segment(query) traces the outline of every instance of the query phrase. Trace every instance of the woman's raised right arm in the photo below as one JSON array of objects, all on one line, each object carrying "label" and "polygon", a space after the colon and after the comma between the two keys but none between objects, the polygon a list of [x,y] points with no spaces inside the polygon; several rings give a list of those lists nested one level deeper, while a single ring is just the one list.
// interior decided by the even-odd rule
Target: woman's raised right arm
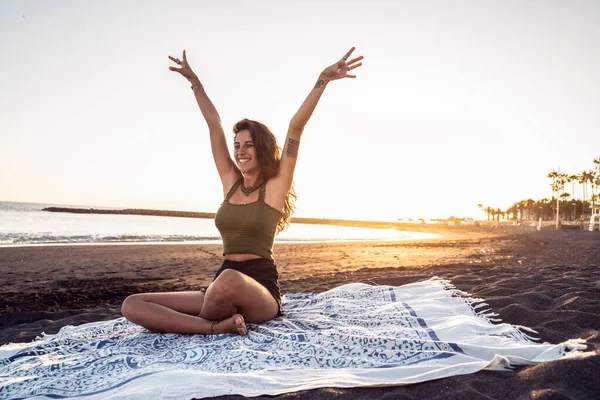
[{"label": "woman's raised right arm", "polygon": [[180,68],[170,66],[170,70],[179,73],[187,79],[191,84],[198,105],[205,119],[209,129],[212,152],[216,166],[222,182],[224,191],[228,191],[229,189],[238,178],[240,174],[228,151],[225,135],[222,126],[220,117],[215,107],[207,95],[199,79],[193,71],[187,61],[185,49],[183,52],[183,60],[169,56],[171,60],[180,66]]}]

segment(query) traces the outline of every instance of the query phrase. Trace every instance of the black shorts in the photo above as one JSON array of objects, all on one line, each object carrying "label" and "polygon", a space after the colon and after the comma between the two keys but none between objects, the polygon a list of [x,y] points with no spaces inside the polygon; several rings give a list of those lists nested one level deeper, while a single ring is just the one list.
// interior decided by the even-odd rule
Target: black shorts
[{"label": "black shorts", "polygon": [[267,289],[277,302],[279,309],[277,316],[281,316],[282,312],[281,293],[278,284],[278,273],[274,261],[262,258],[245,261],[231,261],[226,259],[219,270],[215,274],[213,281],[224,271],[228,269],[232,269],[242,273],[252,278]]}]

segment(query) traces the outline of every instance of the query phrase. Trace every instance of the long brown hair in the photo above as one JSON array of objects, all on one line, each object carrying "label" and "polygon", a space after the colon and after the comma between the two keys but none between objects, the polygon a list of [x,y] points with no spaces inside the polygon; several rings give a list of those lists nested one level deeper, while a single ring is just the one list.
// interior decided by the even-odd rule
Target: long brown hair
[{"label": "long brown hair", "polygon": [[[243,130],[248,130],[252,138],[261,170],[261,177],[265,183],[270,179],[277,176],[280,167],[281,151],[275,136],[266,125],[258,121],[246,119],[242,119],[235,124],[233,128],[234,135]],[[295,209],[295,201],[297,197],[295,191],[293,181],[292,185],[286,196],[281,217],[277,225],[277,234],[289,226],[289,220]]]}]

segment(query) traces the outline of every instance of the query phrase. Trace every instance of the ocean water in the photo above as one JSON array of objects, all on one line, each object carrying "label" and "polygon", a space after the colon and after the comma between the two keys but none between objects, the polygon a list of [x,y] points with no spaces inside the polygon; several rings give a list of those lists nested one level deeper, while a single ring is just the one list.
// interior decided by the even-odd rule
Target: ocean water
[{"label": "ocean water", "polygon": [[[32,245],[73,244],[104,244],[149,243],[220,243],[221,239],[212,219],[148,216],[58,213],[42,211],[45,207],[93,208],[89,206],[81,206],[34,203],[0,202],[0,247]],[[392,229],[377,229],[305,224],[291,224],[291,226],[276,237],[276,242],[336,241],[393,240],[422,239],[436,236],[424,233],[405,232]],[[103,207],[92,207],[98,209]]]}]

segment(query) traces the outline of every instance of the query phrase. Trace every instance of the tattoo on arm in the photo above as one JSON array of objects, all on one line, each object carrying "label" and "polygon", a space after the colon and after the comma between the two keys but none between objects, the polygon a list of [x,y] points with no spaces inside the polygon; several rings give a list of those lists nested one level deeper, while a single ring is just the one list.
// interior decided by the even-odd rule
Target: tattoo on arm
[{"label": "tattoo on arm", "polygon": [[320,79],[316,82],[314,89],[317,89],[324,85],[324,80]]},{"label": "tattoo on arm", "polygon": [[298,153],[299,141],[291,138],[289,138],[288,141],[286,151],[286,155],[292,158],[297,158]]}]

